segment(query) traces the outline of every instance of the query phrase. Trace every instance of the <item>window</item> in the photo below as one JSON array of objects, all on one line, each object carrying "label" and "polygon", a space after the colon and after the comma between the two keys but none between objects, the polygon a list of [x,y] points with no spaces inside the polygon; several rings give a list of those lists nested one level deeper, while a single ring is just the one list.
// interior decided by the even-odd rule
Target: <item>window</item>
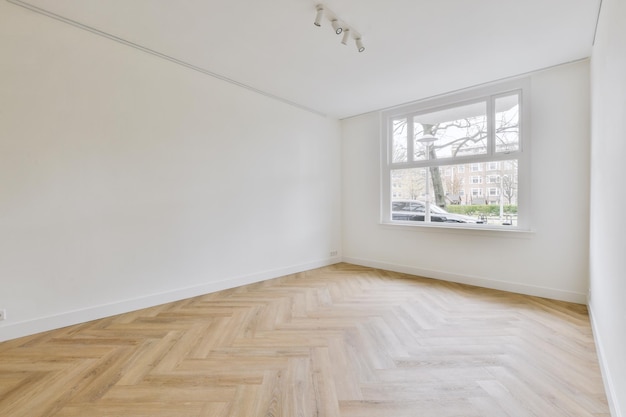
[{"label": "window", "polygon": [[[383,112],[381,149],[382,153],[382,223],[423,224],[434,222],[441,226],[464,222],[452,220],[456,214],[476,217],[477,210],[489,211],[486,224],[518,228],[528,228],[527,208],[524,203],[527,192],[528,140],[524,136],[528,102],[524,93],[527,89],[528,80],[518,80],[441,97],[396,108]],[[424,209],[424,215],[401,215],[397,202],[401,194],[405,205],[412,203]],[[500,210],[485,210],[484,204],[500,204]],[[488,183],[487,189],[476,186]],[[469,196],[466,200],[457,198],[463,195]],[[482,224],[473,227],[486,227]]]},{"label": "window", "polygon": [[471,164],[471,166],[470,168],[471,172],[477,172],[482,171],[482,166],[483,165],[475,163],[477,164]]}]

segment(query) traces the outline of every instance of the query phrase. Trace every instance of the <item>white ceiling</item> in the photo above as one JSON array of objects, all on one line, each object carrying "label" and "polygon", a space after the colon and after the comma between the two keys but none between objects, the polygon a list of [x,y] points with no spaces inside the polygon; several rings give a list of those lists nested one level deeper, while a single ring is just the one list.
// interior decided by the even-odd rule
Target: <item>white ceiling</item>
[{"label": "white ceiling", "polygon": [[[59,16],[191,65],[205,72],[215,74],[264,93],[329,116],[343,118],[588,57],[591,51],[600,0],[301,0],[26,0],[28,4]],[[361,33],[366,51],[358,54],[353,41],[344,47],[325,17],[321,28],[314,26],[315,6],[321,2],[342,20]]]}]

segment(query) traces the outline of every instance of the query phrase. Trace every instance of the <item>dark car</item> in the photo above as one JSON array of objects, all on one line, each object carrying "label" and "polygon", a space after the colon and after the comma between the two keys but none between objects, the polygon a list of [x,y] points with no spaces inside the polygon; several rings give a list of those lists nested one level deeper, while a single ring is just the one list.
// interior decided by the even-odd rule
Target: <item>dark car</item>
[{"label": "dark car", "polygon": [[[397,201],[392,201],[392,220],[405,221],[424,221],[425,217],[425,203],[417,200],[401,200]],[[483,223],[483,221],[477,219],[469,216],[451,213],[431,203],[430,206],[431,222],[460,223]]]}]

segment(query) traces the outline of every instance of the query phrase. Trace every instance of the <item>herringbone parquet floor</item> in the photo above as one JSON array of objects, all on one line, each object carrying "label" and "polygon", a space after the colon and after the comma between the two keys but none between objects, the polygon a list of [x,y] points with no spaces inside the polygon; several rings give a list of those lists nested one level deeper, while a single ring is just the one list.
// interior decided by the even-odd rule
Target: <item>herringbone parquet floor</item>
[{"label": "herringbone parquet floor", "polygon": [[516,417],[609,416],[587,312],[584,306],[454,284],[344,264],[319,269],[53,331],[0,344],[0,416],[13,417],[183,416],[350,417]]}]

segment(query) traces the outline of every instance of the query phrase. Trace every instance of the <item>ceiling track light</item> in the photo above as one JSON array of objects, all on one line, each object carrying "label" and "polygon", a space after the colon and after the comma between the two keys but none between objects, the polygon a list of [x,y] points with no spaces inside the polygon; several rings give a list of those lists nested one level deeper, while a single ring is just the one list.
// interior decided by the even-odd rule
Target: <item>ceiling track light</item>
[{"label": "ceiling track light", "polygon": [[347,28],[343,30],[343,35],[341,43],[344,45],[347,45],[347,41],[349,40],[350,36],[350,30],[351,29]]},{"label": "ceiling track light", "polygon": [[321,26],[321,22],[324,12],[324,7],[321,5],[317,5],[316,10],[317,12],[316,17],[314,23],[315,26],[319,27]]},{"label": "ceiling track light", "polygon": [[337,19],[333,19],[331,22],[331,24],[337,35],[341,34],[343,30],[343,29],[339,24],[338,20]]},{"label": "ceiling track light", "polygon": [[337,35],[344,33],[343,34],[341,42],[343,45],[347,45],[348,41],[351,37],[355,39],[358,52],[363,52],[365,48],[362,41],[361,36],[358,32],[345,23],[345,21],[341,20],[335,13],[328,9],[322,4],[318,4],[316,7],[316,15],[314,23],[315,26],[320,27],[325,14],[330,22],[333,29]]},{"label": "ceiling track light", "polygon": [[356,38],[356,44],[358,51],[359,52],[363,52],[365,49],[364,45],[363,47],[362,39],[359,37],[360,38]]}]

